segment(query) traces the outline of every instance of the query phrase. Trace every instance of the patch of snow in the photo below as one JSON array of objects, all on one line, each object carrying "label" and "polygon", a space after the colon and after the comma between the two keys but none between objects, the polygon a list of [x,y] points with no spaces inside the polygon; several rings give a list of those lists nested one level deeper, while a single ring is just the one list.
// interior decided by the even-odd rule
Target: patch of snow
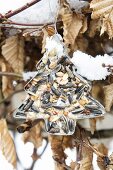
[{"label": "patch of snow", "polygon": [[26,81],[34,77],[37,73],[37,71],[33,71],[35,72],[23,72],[23,80]]},{"label": "patch of snow", "polygon": [[[57,14],[58,14],[59,6],[58,0],[41,0],[41,1],[16,15],[10,18],[11,20],[15,22],[26,23],[36,23],[34,24],[41,23],[54,22]],[[18,8],[19,8],[27,3],[31,2],[31,0],[7,0],[7,4],[6,6],[6,1],[1,1],[0,4],[0,13],[4,14],[9,11],[12,10],[12,11]],[[85,2],[77,0],[68,0],[69,4],[70,4],[71,8],[75,9],[75,11],[80,11],[80,10],[83,6],[87,4],[87,2]]]},{"label": "patch of snow", "polygon": [[103,56],[99,55],[98,54],[95,58],[91,56],[80,51],[76,51],[76,53],[75,51],[71,60],[73,62],[77,69],[78,74],[79,74],[84,77],[88,79],[89,80],[93,81],[94,80],[101,80],[106,78],[106,76],[110,75],[110,71],[109,73],[106,67],[105,69],[102,65],[104,63],[105,65],[109,65],[109,64],[113,65],[113,57],[106,54]]},{"label": "patch of snow", "polygon": [[11,164],[7,161],[5,157],[0,150],[0,169],[3,170],[14,170],[13,166],[11,165],[13,164]]},{"label": "patch of snow", "polygon": [[67,0],[67,2],[71,5],[69,6],[77,12],[81,12],[81,9],[84,7],[88,6],[89,3],[87,1],[77,0]]},{"label": "patch of snow", "polygon": [[75,149],[66,148],[65,151],[64,151],[67,156],[66,163],[69,167],[72,161],[75,162],[76,160],[76,149],[74,148]]},{"label": "patch of snow", "polygon": [[[22,134],[16,133],[15,140],[16,150],[20,161],[25,169],[31,168],[30,167],[32,163],[32,159],[31,156],[33,152],[34,147],[32,143],[28,142],[25,144],[24,143],[22,140]],[[7,170],[9,170],[8,168]]]},{"label": "patch of snow", "polygon": [[56,53],[57,53],[58,57],[60,57],[64,55],[64,50],[62,42],[63,41],[61,35],[59,34],[54,34],[56,35],[49,37],[51,38],[47,37],[46,40],[46,46],[45,47],[48,52],[50,52],[55,49]]}]

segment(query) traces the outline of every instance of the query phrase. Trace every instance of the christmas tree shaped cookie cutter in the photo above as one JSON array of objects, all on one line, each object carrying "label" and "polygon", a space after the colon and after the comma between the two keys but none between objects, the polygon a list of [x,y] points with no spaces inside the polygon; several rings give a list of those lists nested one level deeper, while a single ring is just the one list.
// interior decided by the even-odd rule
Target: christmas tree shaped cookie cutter
[{"label": "christmas tree shaped cookie cutter", "polygon": [[88,81],[76,73],[76,66],[71,62],[70,58],[67,54],[61,36],[55,33],[55,35],[47,39],[46,51],[44,55],[37,65],[37,72],[36,76],[29,81],[25,87],[25,91],[28,93],[28,97],[14,113],[14,118],[18,119],[29,120],[43,119],[45,122],[46,131],[51,134],[56,135],[71,135],[74,133],[76,125],[76,120],[83,119],[99,117],[104,115],[105,111],[103,106],[97,101],[90,96],[91,87],[88,82]]}]

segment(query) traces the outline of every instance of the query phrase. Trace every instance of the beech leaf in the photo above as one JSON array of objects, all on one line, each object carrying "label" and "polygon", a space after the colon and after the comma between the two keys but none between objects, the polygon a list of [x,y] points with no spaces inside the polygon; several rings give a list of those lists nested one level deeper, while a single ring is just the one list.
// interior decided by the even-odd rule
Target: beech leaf
[{"label": "beech leaf", "polygon": [[108,34],[110,39],[111,38],[113,37],[113,1],[111,0],[92,0],[90,4],[90,9],[91,7],[93,11],[92,12],[92,16],[91,14],[92,19],[100,19],[102,23],[101,26],[102,24],[101,29],[101,33],[99,34],[103,34],[106,31]]},{"label": "beech leaf", "polygon": [[87,29],[87,18],[84,18],[83,15],[78,14],[74,12],[73,13],[69,5],[66,1],[62,1],[61,4],[61,8],[59,13],[61,18],[63,22],[63,31],[64,29],[63,36],[64,40],[66,45],[68,46],[70,45],[73,50],[73,47],[75,43],[75,41],[77,37],[79,34],[80,33],[84,33]]},{"label": "beech leaf", "polygon": [[82,150],[82,159],[80,163],[80,169],[78,170],[91,170],[92,168],[93,152],[93,151],[87,147],[84,147],[83,145]]},{"label": "beech leaf", "polygon": [[24,43],[23,38],[18,36],[19,35],[15,35],[15,36],[10,37],[6,39],[5,43],[2,47],[2,54],[7,61],[10,65],[13,68],[14,72],[18,73],[22,73],[23,72],[24,64]]},{"label": "beech leaf", "polygon": [[0,148],[3,154],[10,164],[11,163],[15,168],[16,166],[17,159],[16,155],[16,151],[14,143],[12,138],[8,130],[7,124],[5,119],[1,119],[0,122]]},{"label": "beech leaf", "polygon": [[104,86],[105,102],[105,108],[107,112],[110,112],[111,107],[113,104],[113,84],[109,84],[111,85]]},{"label": "beech leaf", "polygon": [[[2,76],[2,90],[4,97],[8,97],[13,91],[12,81],[12,77],[4,76]],[[12,70],[8,63],[4,62],[6,61],[0,60],[1,71],[4,72],[12,72]]]}]

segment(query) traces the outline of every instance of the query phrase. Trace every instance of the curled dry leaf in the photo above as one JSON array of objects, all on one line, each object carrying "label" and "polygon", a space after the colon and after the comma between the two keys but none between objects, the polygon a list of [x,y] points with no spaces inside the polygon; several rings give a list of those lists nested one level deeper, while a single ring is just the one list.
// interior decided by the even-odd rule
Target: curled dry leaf
[{"label": "curled dry leaf", "polygon": [[109,13],[110,13],[113,7],[113,1],[111,0],[92,0],[90,4],[90,9],[91,7],[93,11],[92,12],[92,16],[91,14],[92,19],[97,19],[104,16]]},{"label": "curled dry leaf", "polygon": [[91,7],[93,11],[92,12],[92,16],[91,14],[92,19],[100,19],[102,21],[101,34],[102,34],[106,31],[108,34],[110,39],[111,38],[113,37],[113,1],[111,0],[92,0],[90,4],[90,9]]},{"label": "curled dry leaf", "polygon": [[[104,157],[97,156],[97,163],[100,169],[101,170],[106,170],[106,165],[104,161]],[[97,148],[100,153],[107,156],[108,154],[108,150],[105,145],[101,143],[101,144],[98,145]]]},{"label": "curled dry leaf", "polygon": [[109,84],[111,85],[104,86],[105,102],[105,108],[107,112],[110,112],[111,107],[113,104],[113,84]]},{"label": "curled dry leaf", "polygon": [[35,148],[39,148],[42,144],[43,139],[41,133],[42,126],[41,122],[39,123],[33,127],[28,131],[24,132],[22,139],[23,139],[24,143],[29,142],[33,143]]},{"label": "curled dry leaf", "polygon": [[94,133],[96,129],[96,119],[94,118],[90,118],[92,119],[89,119],[90,128],[91,134],[95,134]]},{"label": "curled dry leaf", "polygon": [[75,41],[79,33],[84,33],[87,29],[87,18],[86,18],[79,14],[77,14],[73,12],[72,11],[68,3],[64,0],[63,1],[61,0],[61,8],[59,14],[63,22],[63,30],[64,28],[63,36],[65,43],[68,47],[69,44],[73,50],[73,47],[75,43]]},{"label": "curled dry leaf", "polygon": [[[8,97],[13,91],[12,81],[12,77],[4,76],[2,76],[2,90],[4,97]],[[1,71],[4,72],[12,72],[13,71],[11,67],[10,67],[8,63],[2,60],[0,60]]]},{"label": "curled dry leaf", "polygon": [[5,43],[2,47],[2,54],[13,69],[14,71],[14,72],[18,73],[22,73],[23,72],[24,64],[24,42],[23,38],[18,36],[19,35],[17,35],[7,38]]},{"label": "curled dry leaf", "polygon": [[103,19],[103,22],[101,30],[101,33],[99,34],[102,34],[106,31],[108,34],[110,39],[112,39],[113,37],[113,9],[108,15],[107,13]]},{"label": "curled dry leaf", "polygon": [[51,148],[53,153],[53,157],[55,161],[55,165],[56,169],[54,170],[65,170],[64,166],[66,157],[66,154],[64,153],[63,142],[63,136],[51,136],[50,138]]},{"label": "curled dry leaf", "polygon": [[15,167],[16,167],[17,158],[16,157],[16,151],[14,143],[12,138],[8,130],[7,124],[5,119],[1,119],[0,122],[0,149],[5,157],[8,161],[9,162]]}]

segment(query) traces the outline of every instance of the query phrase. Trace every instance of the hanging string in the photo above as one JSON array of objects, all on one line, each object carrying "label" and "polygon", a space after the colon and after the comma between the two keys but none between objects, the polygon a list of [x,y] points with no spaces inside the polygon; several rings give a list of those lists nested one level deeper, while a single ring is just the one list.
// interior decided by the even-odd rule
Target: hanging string
[{"label": "hanging string", "polygon": [[[60,4],[59,0],[58,1],[58,7],[56,8],[58,8],[54,19],[54,23],[53,26],[54,24],[55,34],[58,34],[57,27],[57,21],[60,8]],[[49,4],[49,5],[51,16],[53,15],[51,6],[50,1],[51,0],[48,0]]]}]

